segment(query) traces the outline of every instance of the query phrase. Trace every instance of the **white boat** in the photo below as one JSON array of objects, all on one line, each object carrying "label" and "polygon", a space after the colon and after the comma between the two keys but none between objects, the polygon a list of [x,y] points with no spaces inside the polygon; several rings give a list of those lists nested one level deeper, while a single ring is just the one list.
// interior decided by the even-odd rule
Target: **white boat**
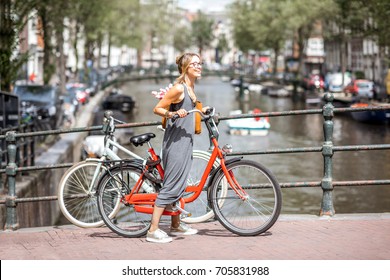
[{"label": "white boat", "polygon": [[287,87],[279,85],[268,86],[268,95],[272,97],[287,97],[291,96],[292,89],[290,88],[292,87]]},{"label": "white boat", "polygon": [[[255,118],[247,118],[233,119],[227,120],[227,124],[229,128],[229,133],[233,135],[246,135],[263,136],[267,136],[270,128],[270,124],[268,118],[269,117],[257,117]],[[230,111],[230,116],[238,115],[243,114],[241,110]],[[250,114],[254,113],[258,113],[262,112],[258,109],[247,112]]]}]

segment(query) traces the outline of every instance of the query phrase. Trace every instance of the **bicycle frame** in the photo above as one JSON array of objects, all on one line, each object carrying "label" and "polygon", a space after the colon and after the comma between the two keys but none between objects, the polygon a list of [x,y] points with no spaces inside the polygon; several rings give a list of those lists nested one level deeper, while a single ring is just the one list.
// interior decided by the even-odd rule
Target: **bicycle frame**
[{"label": "bicycle frame", "polygon": [[[185,203],[190,203],[197,199],[201,193],[204,187],[215,162],[218,157],[220,161],[220,166],[230,186],[234,191],[242,200],[246,199],[247,195],[245,191],[235,179],[234,174],[228,170],[225,164],[225,156],[218,143],[217,138],[218,131],[212,118],[208,116],[206,123],[206,125],[209,131],[211,140],[213,144],[213,150],[207,165],[203,173],[201,180],[197,186],[187,186],[185,191],[194,193],[192,196],[180,199],[180,208],[184,208]],[[157,197],[157,193],[149,194],[137,193],[140,187],[143,183],[143,179],[144,175],[142,174],[133,188],[130,193],[123,198],[126,203],[133,204],[137,212],[152,214],[153,212],[153,206]],[[149,152],[154,161],[158,158],[153,149],[150,147]],[[178,213],[164,210],[163,215],[177,215],[181,213]],[[159,172],[163,177],[163,171],[159,171],[162,169],[160,163],[156,166]],[[189,112],[201,112],[198,110],[193,110]],[[212,122],[211,125],[208,121]]]}]

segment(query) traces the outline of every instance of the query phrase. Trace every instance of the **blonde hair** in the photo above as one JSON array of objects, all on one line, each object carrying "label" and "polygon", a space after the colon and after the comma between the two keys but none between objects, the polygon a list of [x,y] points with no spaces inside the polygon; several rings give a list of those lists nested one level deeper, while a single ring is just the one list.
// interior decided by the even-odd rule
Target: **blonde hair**
[{"label": "blonde hair", "polygon": [[198,54],[194,53],[184,53],[176,58],[176,62],[180,76],[177,78],[175,83],[184,83],[186,74],[193,57],[196,56],[200,59],[200,57]]}]

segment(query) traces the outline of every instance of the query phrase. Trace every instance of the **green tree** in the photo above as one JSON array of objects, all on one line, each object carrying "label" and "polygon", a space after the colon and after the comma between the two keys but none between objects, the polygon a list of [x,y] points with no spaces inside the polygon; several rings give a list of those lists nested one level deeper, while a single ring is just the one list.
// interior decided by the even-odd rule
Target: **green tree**
[{"label": "green tree", "polygon": [[192,33],[193,43],[198,47],[198,51],[199,55],[203,55],[202,54],[203,49],[210,46],[213,39],[212,26],[213,28],[214,21],[210,19],[203,13],[199,10],[197,13],[197,17],[196,18],[192,23]]},{"label": "green tree", "polygon": [[254,45],[255,38],[249,25],[248,24],[248,20],[252,17],[256,16],[252,11],[252,6],[246,1],[234,1],[228,8],[228,14],[232,21],[233,31],[232,29],[234,43],[241,51],[246,52],[252,49],[258,49],[258,46]]},{"label": "green tree", "polygon": [[150,51],[150,58],[153,62],[155,59],[154,52],[160,48],[160,46],[173,41],[173,35],[171,32],[172,26],[174,26],[175,21],[169,8],[169,0],[149,0],[144,2],[140,7],[140,12],[139,23],[137,24],[139,32],[142,32],[142,41],[139,45],[140,49],[138,50],[139,58],[138,60],[141,61],[141,55],[143,50],[149,47]]},{"label": "green tree", "polygon": [[[59,85],[63,93],[65,91],[66,79],[65,71],[66,69],[66,59],[64,51],[64,42],[65,42],[64,38],[65,22],[65,18],[69,15],[71,11],[70,6],[71,2],[67,1],[56,1],[53,3],[52,10],[53,34],[56,43],[55,46],[55,53],[50,54],[55,58],[57,58],[53,60],[56,61],[49,67],[53,68],[55,64],[56,71],[58,75],[59,81]],[[50,81],[50,77],[47,77],[47,80]]]},{"label": "green tree", "polygon": [[[324,36],[326,40],[329,39],[332,41],[335,41],[339,43],[340,56],[340,69],[342,73],[345,73],[347,69],[346,64],[346,58],[348,54],[347,42],[354,36],[358,35],[363,37],[363,26],[364,18],[366,18],[365,11],[366,13],[365,7],[361,5],[358,1],[350,0],[333,0],[334,3],[333,6],[335,9],[331,17],[324,21]],[[342,83],[344,83],[344,75],[342,75]]]},{"label": "green tree", "polygon": [[254,38],[254,42],[257,46],[257,50],[273,49],[274,57],[273,73],[276,73],[277,69],[277,59],[284,44],[287,36],[286,32],[287,30],[287,20],[281,16],[285,0],[279,1],[264,1],[252,3],[252,16],[249,21],[250,29]]},{"label": "green tree", "polygon": [[326,20],[332,17],[336,11],[333,0],[314,1],[310,0],[286,0],[282,6],[282,13],[278,20],[285,20],[287,23],[288,33],[285,35],[290,36],[297,45],[298,49],[299,60],[298,73],[300,73],[302,68],[304,53],[304,48],[308,39],[312,36],[322,37],[322,33],[315,34],[315,24],[321,23]]},{"label": "green tree", "polygon": [[173,45],[175,49],[182,53],[191,46],[191,29],[185,26],[181,26],[177,28],[176,29],[174,35],[173,41]]},{"label": "green tree", "polygon": [[272,49],[274,54],[274,60],[273,71],[276,72],[277,68],[277,58],[282,48],[286,38],[287,20],[280,17],[284,1],[268,1],[264,0],[258,1],[243,1],[237,0],[230,7],[230,14],[232,18],[233,26],[233,36],[235,43],[239,48],[242,51],[246,53],[250,50],[259,51],[263,51]]},{"label": "green tree", "polygon": [[42,0],[36,4],[35,8],[36,8],[42,24],[42,30],[44,47],[43,52],[43,80],[44,84],[48,84],[51,78],[55,71],[55,67],[53,53],[52,55],[53,50],[52,37],[53,33],[52,16],[50,13],[51,9],[49,0]]},{"label": "green tree", "polygon": [[24,54],[15,55],[19,43],[18,36],[25,24],[33,5],[33,1],[28,0],[24,1],[2,0],[0,3],[0,90],[11,92],[12,85],[18,74],[18,72],[22,66],[28,59],[28,53]]},{"label": "green tree", "polygon": [[112,7],[111,4],[112,2],[108,0],[95,0],[93,5],[91,7],[91,2],[87,0],[78,0],[80,3],[79,17],[78,19],[81,23],[83,28],[84,48],[84,68],[85,74],[84,76],[87,82],[90,67],[89,62],[93,65],[95,62],[95,57],[94,52],[99,44],[99,40],[103,40],[101,35],[104,30],[107,23],[106,19],[106,15],[110,13]]},{"label": "green tree", "polygon": [[[365,35],[377,42],[383,53],[386,49],[390,49],[390,20],[389,22],[390,14],[390,1],[386,0],[358,0],[359,4],[365,8],[364,12],[367,12],[364,22],[363,26],[365,27]],[[388,64],[388,67],[390,67],[390,60],[388,56],[384,56]]]},{"label": "green tree", "polygon": [[58,81],[63,90],[65,90],[65,74],[66,60],[63,47],[64,47],[64,38],[63,36],[65,28],[65,21],[70,19],[70,16],[73,15],[76,10],[75,6],[77,2],[76,0],[60,1],[44,0],[40,0],[35,2],[35,7],[42,23],[42,31],[44,44],[43,71],[43,80],[44,84],[49,84],[57,73],[58,77]]},{"label": "green tree", "polygon": [[[143,45],[142,39],[143,35],[142,31],[140,27],[142,18],[140,0],[132,0],[124,1],[120,0],[112,1],[113,7],[111,11],[107,16],[106,34],[109,39],[109,46],[112,44],[119,46],[125,45],[129,47],[134,48],[138,50],[142,49]],[[110,47],[109,48],[109,54],[110,52]]]},{"label": "green tree", "polygon": [[229,48],[227,40],[225,34],[220,34],[217,39],[216,54],[215,62],[220,63],[221,58],[225,55],[224,54],[228,49]]}]

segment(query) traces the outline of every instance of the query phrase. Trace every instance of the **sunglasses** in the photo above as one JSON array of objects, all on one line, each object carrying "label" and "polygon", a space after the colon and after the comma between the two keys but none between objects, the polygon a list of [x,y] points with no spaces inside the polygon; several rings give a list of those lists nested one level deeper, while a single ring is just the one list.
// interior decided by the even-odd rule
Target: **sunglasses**
[{"label": "sunglasses", "polygon": [[189,65],[194,68],[202,68],[203,67],[203,63],[193,62],[195,63],[190,63]]}]

